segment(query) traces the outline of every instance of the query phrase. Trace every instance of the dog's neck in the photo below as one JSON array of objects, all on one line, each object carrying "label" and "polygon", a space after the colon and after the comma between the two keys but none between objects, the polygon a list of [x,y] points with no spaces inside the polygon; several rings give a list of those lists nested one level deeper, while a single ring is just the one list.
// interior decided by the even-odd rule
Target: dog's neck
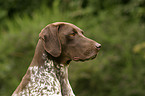
[{"label": "dog's neck", "polygon": [[61,87],[62,96],[74,96],[74,94],[69,82],[68,77],[68,66],[69,68],[68,64],[67,66],[63,64],[58,64],[60,65],[55,66],[56,70],[56,75],[60,83]]},{"label": "dog's neck", "polygon": [[[71,87],[69,83],[68,76],[68,66],[70,65],[66,64],[59,64],[60,60],[61,59],[55,58],[53,58],[50,56],[49,55],[44,49],[42,43],[42,42],[43,41],[39,40],[36,48],[35,51],[34,57],[29,68],[31,72],[35,67],[37,70],[37,66],[39,71],[40,70],[43,72],[52,73],[53,77],[52,78],[53,82],[56,82],[54,86],[56,87],[52,89],[56,89],[60,91],[61,92],[57,92],[63,95],[61,96],[74,96],[74,94]],[[49,74],[44,74],[47,75],[51,75]],[[56,79],[58,80],[53,80]]]}]

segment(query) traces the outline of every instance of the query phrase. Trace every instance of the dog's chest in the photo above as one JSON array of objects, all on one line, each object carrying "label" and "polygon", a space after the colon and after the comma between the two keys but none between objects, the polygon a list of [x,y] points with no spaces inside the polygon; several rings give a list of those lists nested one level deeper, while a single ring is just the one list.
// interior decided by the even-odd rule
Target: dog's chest
[{"label": "dog's chest", "polygon": [[30,81],[26,87],[22,92],[20,92],[21,95],[32,96],[37,96],[35,95],[40,96],[61,96],[61,87],[56,75],[56,73],[54,69],[54,65],[52,61],[45,61],[45,63],[43,67],[42,66],[40,67],[37,66],[29,67],[30,73],[31,74],[30,77]]}]

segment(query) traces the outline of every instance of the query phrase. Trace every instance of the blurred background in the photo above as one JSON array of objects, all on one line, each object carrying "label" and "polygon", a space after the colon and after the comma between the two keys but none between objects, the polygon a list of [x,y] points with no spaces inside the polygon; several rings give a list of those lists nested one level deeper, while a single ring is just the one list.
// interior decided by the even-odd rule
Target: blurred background
[{"label": "blurred background", "polygon": [[69,79],[73,89],[76,96],[145,96],[145,0],[0,0],[0,96],[10,96],[15,89],[16,89],[32,60],[35,49],[38,39],[38,35],[42,29],[48,24],[55,22],[62,21],[72,23],[76,25],[85,31],[85,36],[86,36],[102,44],[102,48],[99,54],[96,59],[84,62],[71,62],[69,70]]}]

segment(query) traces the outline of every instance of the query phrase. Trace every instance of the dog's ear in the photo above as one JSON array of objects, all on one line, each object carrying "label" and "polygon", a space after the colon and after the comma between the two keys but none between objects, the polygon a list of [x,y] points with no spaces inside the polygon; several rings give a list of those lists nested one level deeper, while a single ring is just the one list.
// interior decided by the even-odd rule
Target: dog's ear
[{"label": "dog's ear", "polygon": [[43,45],[45,50],[54,57],[56,57],[60,56],[61,52],[61,46],[58,34],[58,30],[59,26],[50,24],[50,25],[47,26],[43,29],[42,30],[40,34],[39,33],[39,38],[43,40]]}]

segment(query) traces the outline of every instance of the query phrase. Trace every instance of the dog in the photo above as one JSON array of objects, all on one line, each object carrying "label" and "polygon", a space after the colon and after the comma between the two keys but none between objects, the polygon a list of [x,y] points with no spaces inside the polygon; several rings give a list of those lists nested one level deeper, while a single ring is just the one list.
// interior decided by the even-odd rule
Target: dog
[{"label": "dog", "polygon": [[102,45],[84,36],[84,31],[79,28],[76,26],[70,23],[62,22],[57,22],[48,25],[44,28],[41,31],[39,35],[39,40],[35,50],[35,53],[31,63],[28,69],[21,82],[12,95],[13,96],[75,96],[69,82],[68,77],[68,69],[70,61],[74,60],[75,61],[83,61],[91,59],[94,59],[97,55]]}]

